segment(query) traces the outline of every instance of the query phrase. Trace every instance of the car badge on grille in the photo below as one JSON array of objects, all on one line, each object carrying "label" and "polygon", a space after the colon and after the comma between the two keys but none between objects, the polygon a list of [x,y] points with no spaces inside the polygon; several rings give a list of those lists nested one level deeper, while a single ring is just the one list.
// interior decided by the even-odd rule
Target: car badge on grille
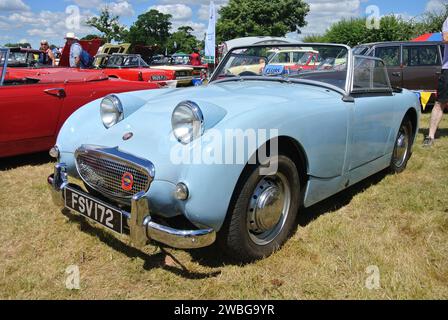
[{"label": "car badge on grille", "polygon": [[122,179],[122,189],[125,191],[131,191],[133,187],[134,183],[134,176],[130,173],[127,172],[123,174]]}]

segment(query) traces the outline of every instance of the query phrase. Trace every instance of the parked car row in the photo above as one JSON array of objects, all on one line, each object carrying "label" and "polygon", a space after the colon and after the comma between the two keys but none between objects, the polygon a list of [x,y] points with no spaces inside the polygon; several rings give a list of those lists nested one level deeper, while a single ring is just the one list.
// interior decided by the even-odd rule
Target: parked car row
[{"label": "parked car row", "polygon": [[0,87],[0,112],[3,123],[0,129],[0,157],[17,155],[49,150],[55,143],[59,130],[67,118],[76,110],[87,103],[103,97],[107,94],[141,90],[156,89],[160,87],[156,84],[145,82],[135,82],[110,79],[107,74],[99,70],[83,70],[64,68],[41,68],[37,69],[21,68],[12,68],[8,67],[9,55],[9,49],[0,49],[1,72]]}]

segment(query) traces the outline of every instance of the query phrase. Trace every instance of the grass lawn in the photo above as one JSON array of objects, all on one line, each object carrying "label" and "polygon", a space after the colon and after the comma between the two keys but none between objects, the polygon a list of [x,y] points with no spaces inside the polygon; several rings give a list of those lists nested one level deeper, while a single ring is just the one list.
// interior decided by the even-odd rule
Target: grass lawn
[{"label": "grass lawn", "polygon": [[[148,247],[142,252],[133,249],[106,232],[100,231],[75,217],[70,219],[60,213],[60,209],[53,205],[45,180],[54,166],[44,154],[0,161],[0,262],[0,299],[247,299],[448,299],[448,117],[446,116],[435,147],[428,150],[421,147],[423,134],[419,135],[408,169],[401,175],[389,175],[381,173],[335,197],[302,212],[300,225],[294,237],[278,252],[265,260],[245,266],[230,265],[208,250],[189,252]],[[81,290],[66,290],[66,268],[72,265],[79,266]],[[365,285],[373,269],[379,271],[379,289],[369,289]],[[427,128],[429,116],[424,114],[421,127]]]}]

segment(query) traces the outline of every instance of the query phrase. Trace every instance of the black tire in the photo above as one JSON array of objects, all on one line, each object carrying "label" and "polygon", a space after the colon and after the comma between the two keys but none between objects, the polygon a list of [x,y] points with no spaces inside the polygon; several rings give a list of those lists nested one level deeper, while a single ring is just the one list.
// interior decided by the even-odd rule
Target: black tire
[{"label": "black tire", "polygon": [[[278,170],[275,176],[266,176],[260,175],[261,166],[253,166],[247,170],[243,175],[233,197],[233,202],[230,207],[226,221],[218,236],[218,242],[230,258],[242,262],[249,262],[265,258],[269,256],[281,247],[291,235],[297,225],[297,217],[300,204],[300,180],[298,171],[293,161],[288,157],[281,155],[272,159],[272,162],[278,164]],[[254,215],[253,204],[256,192],[265,192],[260,195],[259,199],[255,201],[262,201],[263,196],[275,187],[269,187],[270,179],[274,184],[283,186],[278,190],[283,190],[284,200],[274,200],[275,206],[267,205],[266,209],[258,209],[258,202],[256,208],[256,212],[265,210],[271,213],[267,215],[259,215],[265,217],[272,217],[272,212],[280,212],[281,215],[276,225],[271,229],[273,233],[269,234],[269,230],[262,234],[254,233],[250,228],[256,228],[258,224],[254,224]],[[280,208],[276,205],[283,203],[282,212],[279,210],[274,210],[271,208]],[[268,219],[271,223],[276,220],[275,213],[273,219]],[[267,183],[268,188],[263,188],[263,183]],[[289,184],[289,193],[287,190],[286,184]],[[262,239],[264,234],[266,234],[266,239]],[[284,199],[288,199],[287,194],[289,194],[289,201]],[[288,214],[281,214],[286,211]],[[270,223],[260,223],[266,225]],[[273,195],[273,199],[277,198]],[[273,240],[269,240],[271,236]]]},{"label": "black tire", "polygon": [[412,123],[408,117],[406,116],[400,126],[399,132],[398,132],[391,161],[390,168],[391,173],[396,174],[402,173],[406,168],[409,160],[412,154],[412,148],[414,141],[414,132]]}]

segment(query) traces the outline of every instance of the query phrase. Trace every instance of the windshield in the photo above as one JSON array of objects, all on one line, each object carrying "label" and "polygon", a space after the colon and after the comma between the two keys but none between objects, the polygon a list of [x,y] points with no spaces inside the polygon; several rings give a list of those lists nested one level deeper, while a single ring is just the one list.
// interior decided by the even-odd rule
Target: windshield
[{"label": "windshield", "polygon": [[177,56],[173,56],[171,62],[174,65],[188,65],[190,62],[190,57],[186,55],[181,55]]},{"label": "windshield", "polygon": [[13,63],[11,64],[18,63],[27,63],[27,53],[23,52],[11,52],[8,59],[8,63]]},{"label": "windshield", "polygon": [[347,74],[348,48],[344,46],[332,45],[317,45],[309,44],[303,45],[302,44],[295,46],[290,45],[258,46],[253,46],[245,48],[238,48],[231,50],[218,67],[211,81],[239,77],[271,77],[280,77],[294,79],[304,79],[324,82],[345,90]]},{"label": "windshield", "polygon": [[109,58],[106,65],[107,68],[128,68],[149,67],[147,63],[138,55],[113,55],[109,57]]}]

